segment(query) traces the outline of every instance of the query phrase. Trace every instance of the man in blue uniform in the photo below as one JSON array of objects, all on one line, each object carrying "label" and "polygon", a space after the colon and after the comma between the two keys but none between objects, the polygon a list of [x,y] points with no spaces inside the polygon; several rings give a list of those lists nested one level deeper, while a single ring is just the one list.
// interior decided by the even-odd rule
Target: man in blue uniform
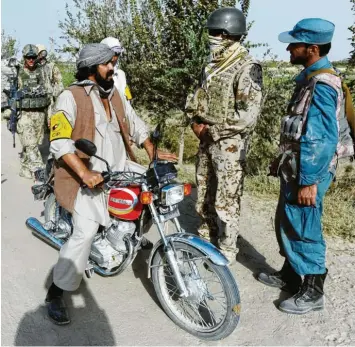
[{"label": "man in blue uniform", "polygon": [[325,265],[326,244],[323,238],[321,221],[323,206],[323,198],[333,179],[337,163],[338,129],[343,97],[340,78],[331,73],[332,66],[327,57],[334,31],[334,23],[318,18],[302,19],[291,31],[279,34],[279,41],[289,44],[287,49],[290,53],[290,60],[292,64],[304,65],[304,69],[295,79],[296,87],[287,110],[287,115],[281,121],[280,155],[270,166],[271,173],[280,177],[280,197],[277,212],[276,232],[281,254],[286,259],[281,270],[273,274],[259,273],[258,280],[267,285],[285,289],[295,295],[279,304],[280,311],[292,314],[303,314],[313,310],[320,310],[324,308],[324,294],[323,287],[327,272]]}]

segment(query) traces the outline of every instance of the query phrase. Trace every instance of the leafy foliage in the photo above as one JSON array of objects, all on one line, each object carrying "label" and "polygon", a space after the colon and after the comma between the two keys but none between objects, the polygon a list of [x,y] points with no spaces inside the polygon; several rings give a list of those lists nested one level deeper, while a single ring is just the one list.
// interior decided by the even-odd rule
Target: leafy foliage
[{"label": "leafy foliage", "polygon": [[290,99],[294,87],[293,80],[293,76],[284,72],[279,76],[277,76],[281,67],[276,66],[276,70],[263,65],[264,79],[264,92],[261,111],[252,139],[250,150],[248,156],[247,167],[249,174],[256,174],[267,171],[269,163],[277,154],[281,118],[285,115],[288,100]]},{"label": "leafy foliage", "polygon": [[10,35],[7,35],[3,29],[1,32],[1,59],[7,59],[13,56],[16,56],[19,50],[17,42],[15,38]]},{"label": "leafy foliage", "polygon": [[207,38],[205,23],[208,15],[219,6],[236,6],[238,2],[246,15],[250,6],[250,0],[214,0],[210,1],[204,0],[148,0],[144,1],[138,0],[86,0],[82,1],[74,0],[75,13],[67,7],[67,18],[58,25],[63,30],[63,37],[67,43],[62,47],[61,51],[76,55],[83,44],[90,42],[98,42],[108,36],[118,37],[127,51],[121,60],[122,69],[126,72],[133,96],[137,96],[135,102],[136,106],[149,106],[151,112],[157,121],[166,119],[171,109],[183,110],[188,92],[198,79],[200,72],[208,54]]},{"label": "leafy foliage", "polygon": [[[350,56],[349,63],[351,66],[355,66],[355,23],[354,23],[348,28],[353,36],[350,38],[351,42],[351,45],[353,49],[350,53]],[[355,0],[350,0],[352,7],[353,15],[355,15]]]}]

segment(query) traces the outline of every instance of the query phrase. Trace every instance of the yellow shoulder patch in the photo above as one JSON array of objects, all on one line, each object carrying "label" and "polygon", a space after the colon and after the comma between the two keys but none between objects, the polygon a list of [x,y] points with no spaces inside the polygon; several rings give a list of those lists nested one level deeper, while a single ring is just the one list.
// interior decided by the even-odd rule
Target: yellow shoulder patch
[{"label": "yellow shoulder patch", "polygon": [[127,99],[127,100],[131,100],[132,98],[131,92],[127,84],[125,90],[125,95]]},{"label": "yellow shoulder patch", "polygon": [[66,117],[63,111],[61,111],[51,116],[50,121],[50,141],[51,141],[59,139],[70,139],[72,134],[72,127],[70,123]]}]

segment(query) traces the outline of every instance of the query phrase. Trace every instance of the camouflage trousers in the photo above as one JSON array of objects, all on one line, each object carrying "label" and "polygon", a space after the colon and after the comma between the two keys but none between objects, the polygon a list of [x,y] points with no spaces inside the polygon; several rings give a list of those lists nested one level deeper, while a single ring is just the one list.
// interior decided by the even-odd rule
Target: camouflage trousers
[{"label": "camouflage trousers", "polygon": [[[237,150],[238,146],[235,139],[227,139],[208,146],[200,144],[199,151],[197,156],[196,175],[196,179],[198,190],[198,196],[196,206],[196,210],[202,220],[202,224],[199,229],[200,236],[205,238],[213,243],[218,243],[219,248],[223,251],[230,253],[237,253],[237,248],[236,244],[239,231],[239,221],[241,197],[243,192],[244,172],[244,161],[240,161],[240,154]],[[220,227],[217,225],[220,221]]]},{"label": "camouflage trousers", "polygon": [[23,110],[17,124],[17,131],[23,148],[21,162],[20,176],[28,178],[31,178],[34,171],[39,168],[43,168],[44,164],[38,146],[43,142],[45,126],[46,122],[46,111],[25,111]]}]

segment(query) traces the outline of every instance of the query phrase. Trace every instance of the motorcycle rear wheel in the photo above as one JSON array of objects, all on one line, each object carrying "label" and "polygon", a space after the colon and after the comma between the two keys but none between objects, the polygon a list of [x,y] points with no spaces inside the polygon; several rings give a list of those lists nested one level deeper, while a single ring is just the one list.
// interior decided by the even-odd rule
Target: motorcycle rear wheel
[{"label": "motorcycle rear wheel", "polygon": [[[174,242],[174,246],[177,256],[180,261],[179,268],[189,293],[189,298],[183,298],[179,297],[179,291],[162,247],[155,253],[152,263],[152,280],[158,298],[166,314],[180,327],[191,334],[201,339],[214,341],[223,339],[230,335],[235,329],[239,321],[240,307],[240,299],[238,287],[232,274],[227,266],[218,266],[213,263],[201,252],[190,245],[180,242]],[[222,314],[217,316],[215,308],[222,307]],[[223,304],[219,299],[223,297]],[[213,277],[215,279],[207,283]]]}]

